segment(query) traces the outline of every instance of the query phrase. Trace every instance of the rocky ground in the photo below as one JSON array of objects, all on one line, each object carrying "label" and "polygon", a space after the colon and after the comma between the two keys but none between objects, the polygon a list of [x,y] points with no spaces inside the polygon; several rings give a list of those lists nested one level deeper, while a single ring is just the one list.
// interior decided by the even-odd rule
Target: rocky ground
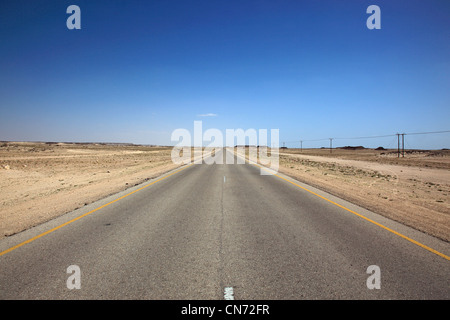
[{"label": "rocky ground", "polygon": [[[129,145],[52,143],[0,142],[0,238],[11,235],[102,198],[158,176],[179,166],[171,161],[171,148]],[[450,150],[428,151],[407,150],[404,157],[399,157],[394,150],[351,149],[334,149],[331,154],[328,149],[280,149],[279,171],[314,186],[446,241],[450,240]]]},{"label": "rocky ground", "polygon": [[171,148],[126,145],[45,143],[0,143],[0,237],[8,236],[38,224],[102,198],[155,177],[177,167],[171,160]]},{"label": "rocky ground", "polygon": [[301,181],[311,184],[354,203],[447,241],[450,241],[450,154],[449,150],[429,151],[411,151],[405,152],[405,157],[398,158],[396,151],[385,151],[365,149],[359,150],[335,150],[331,153],[327,150],[308,150],[289,149],[280,151],[280,171]]}]

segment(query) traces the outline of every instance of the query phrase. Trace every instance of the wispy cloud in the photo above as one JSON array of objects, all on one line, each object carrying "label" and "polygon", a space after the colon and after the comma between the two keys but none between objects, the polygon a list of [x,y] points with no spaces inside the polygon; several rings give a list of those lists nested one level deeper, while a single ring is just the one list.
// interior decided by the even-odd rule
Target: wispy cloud
[{"label": "wispy cloud", "polygon": [[206,114],[199,114],[196,116],[203,117],[215,117],[219,115],[212,113],[208,113]]}]

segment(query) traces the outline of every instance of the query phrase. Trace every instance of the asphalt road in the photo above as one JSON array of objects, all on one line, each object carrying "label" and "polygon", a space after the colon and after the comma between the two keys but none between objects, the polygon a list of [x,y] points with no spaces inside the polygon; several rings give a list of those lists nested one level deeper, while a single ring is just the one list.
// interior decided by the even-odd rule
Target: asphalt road
[{"label": "asphalt road", "polygon": [[[77,210],[52,221],[0,241],[0,299],[143,299],[222,300],[229,297],[238,300],[282,299],[449,299],[450,244],[399,224],[282,175],[261,175],[258,167],[251,164],[193,164],[165,175],[160,178]],[[367,273],[368,266],[378,266],[379,274]],[[381,287],[369,289],[367,283],[369,278]],[[67,272],[72,265],[79,267],[80,273]],[[80,285],[79,289],[68,289],[68,282]],[[379,282],[372,279],[378,275]]]}]

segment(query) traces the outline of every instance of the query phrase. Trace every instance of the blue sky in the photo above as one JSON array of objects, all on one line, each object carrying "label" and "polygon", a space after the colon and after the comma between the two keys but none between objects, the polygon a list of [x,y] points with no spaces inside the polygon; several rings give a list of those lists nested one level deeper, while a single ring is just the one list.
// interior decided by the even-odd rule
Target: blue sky
[{"label": "blue sky", "polygon": [[[0,9],[0,140],[129,142],[133,143],[173,145],[170,135],[177,128],[193,129],[194,120],[203,120],[203,129],[280,129],[280,145],[286,140],[287,146],[298,147],[297,141],[327,138],[374,136],[401,133],[450,130],[450,0],[410,1],[349,0],[345,1],[282,0],[196,1],[18,1],[1,1]],[[408,136],[406,146],[413,148],[450,148],[450,134],[445,134]],[[333,145],[354,145],[396,147],[396,137],[365,140],[335,140]],[[381,10],[381,30],[369,30],[366,26],[367,6],[377,4]],[[66,8],[73,3],[81,8],[81,30],[68,30]],[[311,142],[302,146],[319,147],[329,142]]]}]

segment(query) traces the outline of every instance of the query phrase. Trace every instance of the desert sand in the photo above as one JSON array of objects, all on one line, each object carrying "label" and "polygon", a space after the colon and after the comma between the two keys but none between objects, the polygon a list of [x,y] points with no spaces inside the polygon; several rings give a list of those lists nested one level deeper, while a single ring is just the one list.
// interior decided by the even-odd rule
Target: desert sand
[{"label": "desert sand", "polygon": [[94,144],[50,143],[10,143],[0,143],[0,237],[8,236],[19,232],[100,199],[156,177],[177,167],[171,160],[171,148],[127,145]]},{"label": "desert sand", "polygon": [[[171,161],[171,148],[131,145],[57,143],[0,142],[0,238],[9,236],[49,220],[70,211],[158,176],[179,166]],[[446,241],[450,241],[450,209],[449,205],[450,183],[450,154],[449,150],[433,151],[407,151],[404,157],[398,158],[395,151],[366,149],[334,149],[331,154],[327,149],[280,149],[280,172],[385,216]]]},{"label": "desert sand", "polygon": [[411,151],[405,152],[405,156],[398,158],[396,151],[382,151],[370,149],[355,150],[337,149],[332,151],[319,149],[302,150],[296,149],[280,150],[280,172],[333,194],[363,207],[446,241],[450,241],[450,151],[446,150],[432,151]]}]

